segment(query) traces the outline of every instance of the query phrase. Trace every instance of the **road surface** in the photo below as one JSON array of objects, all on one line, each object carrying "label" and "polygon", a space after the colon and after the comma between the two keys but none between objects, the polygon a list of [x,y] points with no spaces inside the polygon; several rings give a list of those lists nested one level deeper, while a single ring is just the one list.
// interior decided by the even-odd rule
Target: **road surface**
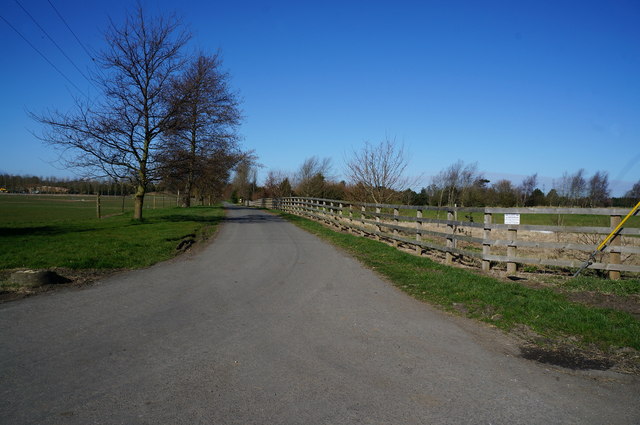
[{"label": "road surface", "polygon": [[117,275],[84,289],[70,289],[0,305],[0,424],[533,424],[640,424],[640,383],[637,378],[606,372],[577,372],[541,365],[518,357],[518,350],[511,340],[494,329],[443,313],[398,291],[345,254],[279,218],[254,210],[231,207],[215,241],[202,250],[147,269]]}]

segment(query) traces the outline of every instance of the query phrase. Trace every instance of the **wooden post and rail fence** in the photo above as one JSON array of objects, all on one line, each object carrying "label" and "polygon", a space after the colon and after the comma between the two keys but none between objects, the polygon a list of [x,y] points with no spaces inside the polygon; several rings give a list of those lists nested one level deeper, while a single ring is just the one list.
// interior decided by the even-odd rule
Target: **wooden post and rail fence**
[{"label": "wooden post and rail fence", "polygon": [[[510,275],[516,274],[519,266],[534,269],[544,267],[579,268],[594,249],[618,224],[628,210],[617,208],[509,208],[486,207],[482,208],[447,207],[377,204],[314,198],[290,197],[286,198],[269,198],[248,202],[250,206],[280,210],[326,223],[349,232],[387,242],[394,246],[412,249],[418,254],[434,253],[444,257],[444,262],[450,264],[456,261],[473,262],[486,271],[503,266]],[[635,223],[621,229],[609,245],[588,268],[606,271],[611,279],[619,279],[621,272],[640,273],[640,225]],[[608,226],[564,225],[564,221],[582,221],[570,219],[577,215],[586,216],[609,216]],[[586,221],[602,223],[605,219],[590,217]]]}]

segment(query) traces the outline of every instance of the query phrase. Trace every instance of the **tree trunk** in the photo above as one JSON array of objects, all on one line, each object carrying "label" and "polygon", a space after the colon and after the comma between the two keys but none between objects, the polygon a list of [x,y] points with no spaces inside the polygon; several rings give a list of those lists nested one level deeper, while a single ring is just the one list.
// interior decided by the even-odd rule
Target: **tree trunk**
[{"label": "tree trunk", "polygon": [[191,206],[191,200],[192,184],[191,177],[189,177],[187,181],[184,193],[182,199],[182,207],[186,207],[187,208]]},{"label": "tree trunk", "polygon": [[138,184],[135,196],[134,205],[134,213],[133,218],[136,220],[142,220],[142,215],[144,199],[146,189],[144,185]]}]

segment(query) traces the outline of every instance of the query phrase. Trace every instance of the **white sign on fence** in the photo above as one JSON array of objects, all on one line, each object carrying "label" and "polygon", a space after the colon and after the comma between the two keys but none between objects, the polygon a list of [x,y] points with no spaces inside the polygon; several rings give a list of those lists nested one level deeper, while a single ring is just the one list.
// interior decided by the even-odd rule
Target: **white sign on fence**
[{"label": "white sign on fence", "polygon": [[504,216],[504,224],[516,225],[520,225],[520,214],[511,214],[505,213]]}]

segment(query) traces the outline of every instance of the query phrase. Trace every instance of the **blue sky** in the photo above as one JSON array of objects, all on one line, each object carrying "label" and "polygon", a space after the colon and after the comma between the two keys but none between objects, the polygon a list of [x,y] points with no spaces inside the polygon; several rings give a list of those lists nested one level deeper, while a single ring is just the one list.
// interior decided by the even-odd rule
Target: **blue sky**
[{"label": "blue sky", "polygon": [[[332,157],[336,176],[340,177],[345,156],[364,143],[395,136],[411,153],[409,175],[424,175],[423,185],[429,184],[429,177],[457,160],[473,162],[493,180],[506,177],[518,184],[523,176],[538,173],[547,192],[553,179],[584,167],[588,176],[599,170],[609,171],[614,196],[626,191],[640,176],[640,2],[636,1],[535,1],[233,1],[142,1],[151,12],[177,12],[195,35],[190,48],[214,52],[220,48],[234,87],[241,92],[245,121],[241,129],[245,149],[254,149],[263,165],[262,176],[271,169],[293,172],[307,156]],[[39,129],[27,116],[26,111],[41,112],[48,108],[68,109],[78,91],[4,22],[0,19],[0,37],[4,53],[0,58],[1,99],[0,104],[0,173],[73,176],[72,172],[51,166],[57,155],[30,134]],[[52,9],[51,1],[89,50],[100,50],[104,45],[101,36],[110,16],[116,23],[135,2],[118,0],[106,2],[47,0],[19,0],[83,72],[91,66],[91,60]],[[45,36],[14,0],[4,0],[0,13],[83,91],[90,91],[90,85]]]}]

